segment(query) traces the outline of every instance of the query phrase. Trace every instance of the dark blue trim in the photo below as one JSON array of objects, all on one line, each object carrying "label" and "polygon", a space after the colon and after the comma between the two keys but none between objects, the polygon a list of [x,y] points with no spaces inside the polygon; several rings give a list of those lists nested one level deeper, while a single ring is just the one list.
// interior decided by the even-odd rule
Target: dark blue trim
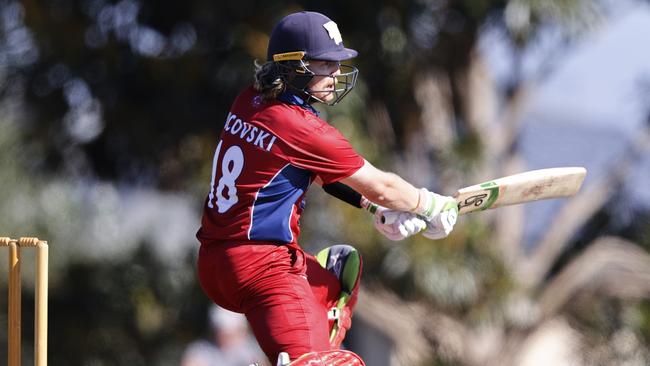
[{"label": "dark blue trim", "polygon": [[320,112],[314,108],[314,107],[301,97],[289,91],[285,91],[277,97],[277,99],[288,104],[295,105],[299,106],[313,113],[318,116]]},{"label": "dark blue trim", "polygon": [[287,165],[264,187],[260,190],[254,203],[250,230],[249,235],[250,240],[278,241],[288,243],[293,241],[293,237],[290,226],[290,222],[293,211],[293,207],[296,202],[306,191],[310,183],[311,172],[295,167],[291,165]]}]

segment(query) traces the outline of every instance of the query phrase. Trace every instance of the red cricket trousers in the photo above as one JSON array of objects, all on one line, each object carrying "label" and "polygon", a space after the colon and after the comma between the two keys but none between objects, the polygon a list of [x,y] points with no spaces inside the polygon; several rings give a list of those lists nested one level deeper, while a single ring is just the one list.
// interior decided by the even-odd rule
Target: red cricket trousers
[{"label": "red cricket trousers", "polygon": [[229,310],[245,314],[257,340],[270,361],[274,364],[280,352],[288,352],[292,360],[311,351],[330,350],[327,311],[336,305],[340,291],[340,283],[336,276],[320,266],[314,257],[296,247],[256,242],[243,242],[235,243],[213,242],[202,244],[199,252],[198,263],[198,272],[201,285],[205,293],[217,304]]}]

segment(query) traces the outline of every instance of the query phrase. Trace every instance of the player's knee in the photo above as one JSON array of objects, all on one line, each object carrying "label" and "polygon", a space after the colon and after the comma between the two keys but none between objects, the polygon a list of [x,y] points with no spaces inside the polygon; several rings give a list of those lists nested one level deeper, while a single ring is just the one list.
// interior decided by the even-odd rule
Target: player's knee
[{"label": "player's knee", "polygon": [[351,325],[352,312],[357,302],[361,272],[362,272],[362,261],[359,253],[353,246],[342,244],[326,247],[316,257],[320,265],[332,273],[338,278],[341,290],[337,304],[328,311],[328,316],[330,335],[330,346],[334,349],[339,349],[347,332]]},{"label": "player's knee", "polygon": [[319,252],[316,257],[321,266],[334,274],[340,281],[342,290],[350,294],[358,288],[362,269],[362,260],[360,254],[353,246],[345,244],[338,244],[326,248]]}]

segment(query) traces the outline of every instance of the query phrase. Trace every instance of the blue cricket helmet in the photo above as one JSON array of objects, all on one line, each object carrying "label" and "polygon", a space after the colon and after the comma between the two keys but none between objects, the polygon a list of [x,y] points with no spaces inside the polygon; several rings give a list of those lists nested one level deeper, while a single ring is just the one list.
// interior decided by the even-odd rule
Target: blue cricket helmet
[{"label": "blue cricket helmet", "polygon": [[270,37],[267,53],[267,61],[278,61],[302,59],[296,57],[300,56],[308,60],[342,61],[357,57],[358,51],[345,47],[337,24],[324,15],[316,12],[303,11],[287,15],[274,28]]}]

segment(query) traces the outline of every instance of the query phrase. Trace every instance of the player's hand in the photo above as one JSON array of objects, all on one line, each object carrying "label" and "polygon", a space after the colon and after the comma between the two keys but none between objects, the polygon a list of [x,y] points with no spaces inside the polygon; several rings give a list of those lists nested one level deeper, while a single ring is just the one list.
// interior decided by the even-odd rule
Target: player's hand
[{"label": "player's hand", "polygon": [[402,240],[415,234],[425,229],[427,226],[426,222],[415,214],[408,212],[396,211],[379,206],[379,207],[375,212],[375,218],[374,222],[376,229],[389,239],[395,241]]},{"label": "player's hand", "polygon": [[459,208],[455,207],[448,210],[444,210],[426,223],[427,227],[422,235],[430,239],[441,239],[447,237],[452,231],[457,220],[458,213],[458,209]]},{"label": "player's hand", "polygon": [[448,236],[453,229],[458,217],[458,206],[455,200],[451,197],[437,195],[436,199],[444,203],[439,213],[438,213],[426,222],[427,227],[422,235],[430,239],[441,239]]},{"label": "player's hand", "polygon": [[425,218],[426,221],[432,221],[437,215],[454,207],[457,209],[457,204],[454,198],[450,196],[443,196],[430,191],[425,188],[421,188],[419,191],[419,195],[418,204],[414,212],[419,215]]},{"label": "player's hand", "polygon": [[374,216],[374,223],[377,230],[389,239],[395,241],[402,240],[419,232],[426,228],[426,223],[424,220],[413,213],[393,210],[380,206],[370,201],[362,196],[361,205],[365,210],[371,212]]}]

